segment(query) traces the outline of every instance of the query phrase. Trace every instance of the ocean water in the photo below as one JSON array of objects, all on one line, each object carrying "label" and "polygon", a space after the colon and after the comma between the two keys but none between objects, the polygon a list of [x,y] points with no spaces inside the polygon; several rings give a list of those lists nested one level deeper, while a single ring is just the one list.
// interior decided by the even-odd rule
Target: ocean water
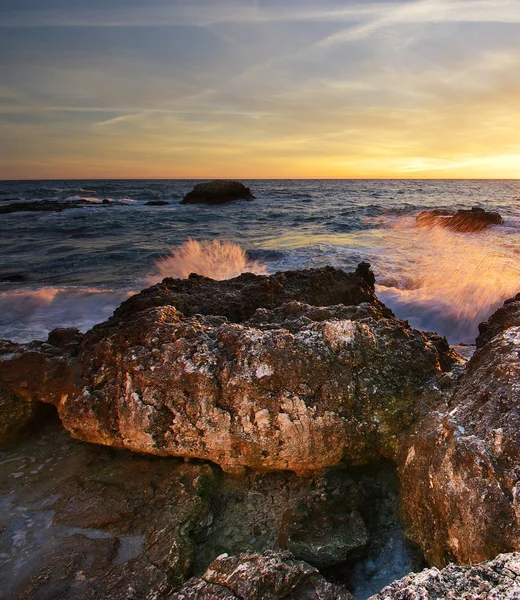
[{"label": "ocean water", "polygon": [[[520,291],[520,181],[330,180],[244,180],[258,199],[218,206],[180,205],[180,201],[196,181],[139,180],[83,181],[0,181],[0,205],[32,200],[84,199],[87,206],[58,212],[23,212],[0,215],[0,337],[20,341],[43,338],[56,326],[75,326],[84,331],[109,317],[122,300],[165,275],[160,260],[190,239],[201,241],[227,240],[239,245],[262,273],[332,265],[350,271],[362,260],[370,262],[376,275],[378,296],[398,315],[416,327],[446,335],[452,343],[473,343],[479,322],[485,320],[502,302]],[[505,223],[479,233],[454,233],[446,230],[417,228],[414,219],[421,210],[437,208],[469,208],[476,206],[501,213]],[[146,206],[151,199],[169,202],[167,206]],[[113,204],[101,204],[107,197]]]}]

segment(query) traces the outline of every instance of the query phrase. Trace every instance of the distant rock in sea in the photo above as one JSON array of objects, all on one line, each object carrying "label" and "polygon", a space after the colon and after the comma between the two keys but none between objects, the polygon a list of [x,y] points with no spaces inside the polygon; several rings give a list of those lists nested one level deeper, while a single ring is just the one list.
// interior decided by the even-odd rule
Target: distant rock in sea
[{"label": "distant rock in sea", "polygon": [[421,212],[416,218],[416,224],[421,227],[430,227],[439,226],[460,232],[478,232],[484,230],[490,225],[498,225],[503,224],[503,220],[499,213],[495,212],[489,212],[481,208],[474,207],[469,210],[462,209],[457,211],[439,209]]},{"label": "distant rock in sea", "polygon": [[146,206],[165,206],[170,204],[166,201],[157,200],[153,200],[145,203]]},{"label": "distant rock in sea", "polygon": [[249,200],[256,198],[251,192],[250,188],[245,187],[242,183],[233,181],[223,180],[215,180],[208,183],[202,183],[195,185],[192,191],[186,194],[180,204],[221,204],[237,200]]}]

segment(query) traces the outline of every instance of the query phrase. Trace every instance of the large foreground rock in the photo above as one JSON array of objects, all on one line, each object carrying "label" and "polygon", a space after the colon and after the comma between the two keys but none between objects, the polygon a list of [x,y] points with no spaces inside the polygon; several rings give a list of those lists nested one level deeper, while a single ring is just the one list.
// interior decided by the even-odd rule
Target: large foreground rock
[{"label": "large foreground rock", "polygon": [[417,574],[412,574],[390,585],[369,600],[513,600],[520,600],[520,553],[502,554],[492,561],[465,567],[451,565],[439,572],[436,568],[430,569]]},{"label": "large foreground rock", "polygon": [[344,588],[327,582],[314,567],[302,561],[297,561],[289,552],[267,552],[262,555],[256,554],[245,554],[238,556],[221,555],[215,560],[200,579],[190,580],[184,588],[171,596],[171,600],[277,600],[281,599],[294,600],[306,600],[314,598],[322,600],[352,600],[351,594]]},{"label": "large foreground rock", "polygon": [[[237,325],[220,316],[186,316],[171,305],[147,309],[114,318],[78,339],[67,340],[53,333],[48,344],[28,344],[0,362],[0,376],[23,398],[55,404],[65,427],[78,439],[151,454],[207,459],[228,471],[241,472],[246,467],[258,470],[291,470],[301,473],[310,472],[348,460],[352,464],[363,464],[382,457],[396,458],[400,436],[437,393],[433,383],[443,384],[443,369],[453,359],[445,340],[413,330],[407,323],[398,320],[378,302],[320,307],[292,301],[270,310],[259,308],[251,318]],[[214,297],[230,283],[213,282]]]},{"label": "large foreground rock", "polygon": [[227,180],[215,180],[211,182],[196,184],[191,192],[187,193],[180,204],[221,204],[237,200],[250,200],[255,198],[250,189],[246,187],[241,183]]},{"label": "large foreground rock", "polygon": [[496,212],[489,212],[481,208],[474,207],[468,210],[462,209],[457,211],[449,210],[439,210],[423,211],[417,216],[416,220],[417,226],[424,227],[441,226],[459,232],[478,232],[484,230],[490,225],[498,225],[503,224],[503,218]]},{"label": "large foreground rock", "polygon": [[430,563],[439,566],[449,562],[472,563],[492,558],[499,553],[520,549],[520,418],[519,410],[520,390],[520,297],[518,296],[496,312],[483,327],[479,346],[454,390],[447,406],[440,406],[420,422],[402,447],[400,466],[404,512],[408,517],[415,540],[421,545]]}]

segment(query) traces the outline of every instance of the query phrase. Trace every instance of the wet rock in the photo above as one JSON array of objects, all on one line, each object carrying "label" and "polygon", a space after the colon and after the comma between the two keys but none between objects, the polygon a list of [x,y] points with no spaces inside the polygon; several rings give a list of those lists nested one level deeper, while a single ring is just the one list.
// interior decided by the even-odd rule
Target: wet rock
[{"label": "wet rock", "polygon": [[12,393],[5,385],[0,382],[0,447],[10,444],[18,439],[27,429],[37,412],[37,407],[36,402],[26,401]]},{"label": "wet rock", "polygon": [[153,200],[145,203],[146,206],[165,206],[170,204],[167,201]]},{"label": "wet rock", "polygon": [[187,279],[178,279],[166,278],[162,282],[144,290],[125,301],[115,312],[115,319],[125,318],[147,308],[161,306],[173,306],[186,316],[205,315],[216,315],[225,317],[234,322],[241,322],[252,317],[258,308],[272,309],[292,300],[298,301],[315,306],[329,306],[338,304],[357,305],[366,302],[376,304],[389,316],[393,315],[375,296],[374,285],[366,280],[371,278],[366,267],[359,267],[353,274],[331,267],[325,267],[320,269],[280,272],[270,276],[255,275],[247,273],[225,281],[217,281],[193,274]]},{"label": "wet rock", "polygon": [[11,282],[23,282],[27,280],[27,276],[23,274],[19,273],[9,273],[11,274],[0,275],[0,281]]},{"label": "wet rock", "polygon": [[520,549],[520,486],[518,468],[520,461],[520,419],[518,408],[520,393],[520,315],[518,299],[507,303],[488,320],[479,345],[454,389],[447,405],[439,405],[417,425],[414,432],[403,445],[399,468],[402,486],[402,502],[414,539],[421,545],[430,564],[441,566],[453,561],[465,564],[491,559],[499,553]]},{"label": "wet rock", "polygon": [[499,555],[495,560],[464,567],[451,565],[440,571],[435,568],[426,570],[420,573],[410,575],[390,585],[374,596],[369,600],[435,600],[443,598],[449,599],[480,600],[520,600],[520,555],[516,553]]},{"label": "wet rock", "polygon": [[79,208],[87,205],[92,206],[94,204],[85,202],[79,200],[75,201],[58,201],[40,200],[38,201],[20,202],[0,206],[0,214],[6,214],[10,213],[31,211],[32,212],[60,212],[66,209]]},{"label": "wet rock", "polygon": [[196,184],[191,192],[187,193],[180,204],[221,204],[237,200],[250,200],[255,198],[250,189],[238,182],[223,180],[215,180],[211,182]]},{"label": "wet rock", "polygon": [[171,596],[170,600],[240,599],[245,600],[276,600],[283,598],[294,600],[306,600],[312,598],[319,598],[323,600],[351,600],[352,596],[345,588],[327,582],[315,568],[302,561],[298,561],[288,552],[267,552],[263,554],[244,554],[236,556],[221,555],[211,564],[201,579],[191,579],[183,589]]},{"label": "wet rock", "polygon": [[520,322],[520,293],[508,300],[492,315],[488,321],[479,324],[479,334],[476,340],[477,347],[482,347],[496,336],[511,327],[517,326]]},{"label": "wet rock", "polygon": [[281,528],[281,546],[288,549],[296,558],[304,560],[319,568],[339,565],[354,557],[362,555],[369,545],[369,535],[364,522],[358,510],[360,503],[360,493],[355,483],[347,477],[340,477],[338,472],[332,471],[327,474],[323,484],[315,490],[311,491],[295,506],[284,513]]},{"label": "wet rock", "polygon": [[79,600],[127,600],[131,598],[163,599],[182,586],[194,562],[196,533],[211,519],[206,498],[213,485],[216,471],[208,465],[185,464],[174,459],[161,459],[117,451],[72,440],[58,422],[49,422],[40,433],[0,452],[0,480],[2,489],[0,519],[0,595],[7,600],[42,600],[60,598]]},{"label": "wet rock", "polygon": [[462,209],[457,211],[447,210],[438,210],[424,211],[419,214],[416,219],[416,224],[421,227],[427,227],[438,226],[445,227],[458,232],[476,232],[484,230],[490,225],[498,225],[503,224],[503,220],[499,213],[493,212],[489,212],[481,208],[474,207],[469,210]]}]

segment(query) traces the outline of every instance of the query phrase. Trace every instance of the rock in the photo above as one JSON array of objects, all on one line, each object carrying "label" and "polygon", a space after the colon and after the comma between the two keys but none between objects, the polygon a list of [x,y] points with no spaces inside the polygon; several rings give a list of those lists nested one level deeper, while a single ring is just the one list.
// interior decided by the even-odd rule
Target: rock
[{"label": "rock", "polygon": [[360,506],[360,493],[354,482],[346,477],[341,477],[337,471],[329,471],[322,486],[309,492],[299,503],[283,515],[280,543],[281,547],[286,548],[297,558],[303,560],[319,568],[328,567],[343,564],[354,557],[362,555],[368,546],[370,538],[364,522],[358,510]]},{"label": "rock", "polygon": [[0,281],[11,282],[23,282],[27,280],[27,279],[26,275],[19,273],[12,273],[8,274],[2,275],[0,277]]},{"label": "rock", "polygon": [[170,600],[211,600],[215,599],[274,600],[285,598],[292,600],[305,600],[313,598],[324,600],[351,600],[352,596],[345,588],[327,582],[315,568],[302,561],[298,561],[288,552],[267,552],[263,554],[244,554],[236,556],[221,555],[211,564],[201,579],[191,579],[183,589],[171,596]]},{"label": "rock", "polygon": [[211,182],[196,184],[191,192],[187,193],[180,204],[221,204],[237,200],[250,200],[255,198],[250,189],[238,182],[223,180],[215,180]]},{"label": "rock", "polygon": [[115,319],[93,329],[82,340],[77,355],[46,343],[23,345],[8,359],[0,360],[0,376],[18,396],[56,404],[64,426],[78,439],[151,454],[200,458],[217,463],[225,470],[240,472],[246,467],[258,470],[293,470],[302,474],[347,461],[361,465],[377,457],[395,458],[400,436],[430,400],[434,382],[443,378],[437,341],[416,330],[375,305],[315,307],[293,301],[273,310],[259,309],[250,320],[237,325],[217,316],[186,317],[171,305],[141,311],[122,320]]},{"label": "rock", "polygon": [[15,395],[0,381],[0,447],[10,444],[17,440],[29,426],[36,414],[37,410],[36,402],[26,401]]},{"label": "rock", "polygon": [[479,324],[479,334],[476,340],[477,347],[480,348],[504,331],[519,324],[520,322],[520,293],[508,300],[504,303],[503,307],[499,308],[490,318],[488,321]]},{"label": "rock", "polygon": [[387,317],[393,314],[375,296],[373,283],[366,267],[359,266],[355,273],[348,273],[332,267],[295,271],[279,272],[270,276],[264,276],[245,273],[235,278],[219,282],[193,273],[188,279],[176,279],[166,278],[162,282],[144,290],[125,301],[114,313],[115,319],[123,319],[147,308],[161,306],[173,306],[186,316],[205,315],[217,315],[238,323],[252,317],[258,308],[272,309],[280,306],[284,303],[294,300],[315,306],[329,306],[338,304],[357,305],[366,302],[377,304]]},{"label": "rock", "polygon": [[87,205],[93,206],[93,204],[77,200],[63,201],[57,201],[40,200],[36,201],[20,202],[0,206],[0,214],[4,214],[29,211],[34,212],[60,212],[67,209],[83,207]]},{"label": "rock", "polygon": [[[378,465],[375,469],[357,468],[329,469],[313,477],[303,479],[287,472],[262,474],[248,473],[242,477],[227,475],[207,464],[183,462],[177,459],[151,457],[73,441],[56,419],[18,444],[0,451],[0,480],[2,484],[2,509],[0,515],[0,588],[5,599],[38,600],[48,598],[126,600],[130,598],[166,599],[183,586],[187,576],[201,577],[215,558],[224,552],[232,554],[278,550],[286,534],[286,514],[297,514],[305,519],[308,505],[317,519],[361,511],[371,533],[370,552],[381,543],[380,535],[385,529],[395,532],[398,521],[385,515],[388,502],[397,516],[397,500],[389,489],[386,475],[395,476],[390,464]],[[368,559],[376,561],[378,576],[384,578],[376,590],[392,581],[388,557],[369,554]],[[350,555],[344,576],[338,572],[330,576],[352,586],[349,576],[355,556]],[[202,580],[198,580],[205,594],[217,592]],[[402,565],[395,576],[409,572],[410,568]],[[363,593],[362,583],[356,581],[353,587]],[[190,593],[202,592],[190,586]]]},{"label": "rock", "polygon": [[476,232],[484,230],[490,225],[503,224],[503,219],[497,212],[489,212],[477,207],[468,210],[460,210],[456,211],[448,210],[440,210],[424,211],[419,214],[416,219],[416,224],[421,227],[442,226],[460,232]]},{"label": "rock", "polygon": [[518,468],[520,461],[520,416],[518,410],[520,387],[520,303],[518,297],[493,314],[482,331],[479,346],[456,385],[446,405],[439,405],[416,426],[414,433],[403,443],[399,469],[402,487],[402,502],[413,539],[421,545],[430,564],[441,566],[453,561],[465,564],[491,559],[501,552],[520,550],[520,486]]},{"label": "rock", "polygon": [[520,553],[502,554],[492,561],[465,567],[450,565],[441,571],[434,568],[415,574],[411,574],[385,588],[368,600],[437,600],[442,598],[446,599],[483,600],[520,600]]},{"label": "rock", "polygon": [[0,480],[2,484],[2,509],[0,513],[0,595],[7,600],[41,600],[60,598],[71,600],[94,600],[163,599],[182,586],[195,560],[195,535],[211,521],[208,503],[205,498],[214,485],[216,469],[204,464],[186,464],[174,459],[159,459],[81,443],[71,439],[58,422],[49,422],[40,433],[0,452]]},{"label": "rock", "polygon": [[169,203],[165,201],[156,200],[152,200],[145,203],[146,206],[164,206],[169,205]]}]

